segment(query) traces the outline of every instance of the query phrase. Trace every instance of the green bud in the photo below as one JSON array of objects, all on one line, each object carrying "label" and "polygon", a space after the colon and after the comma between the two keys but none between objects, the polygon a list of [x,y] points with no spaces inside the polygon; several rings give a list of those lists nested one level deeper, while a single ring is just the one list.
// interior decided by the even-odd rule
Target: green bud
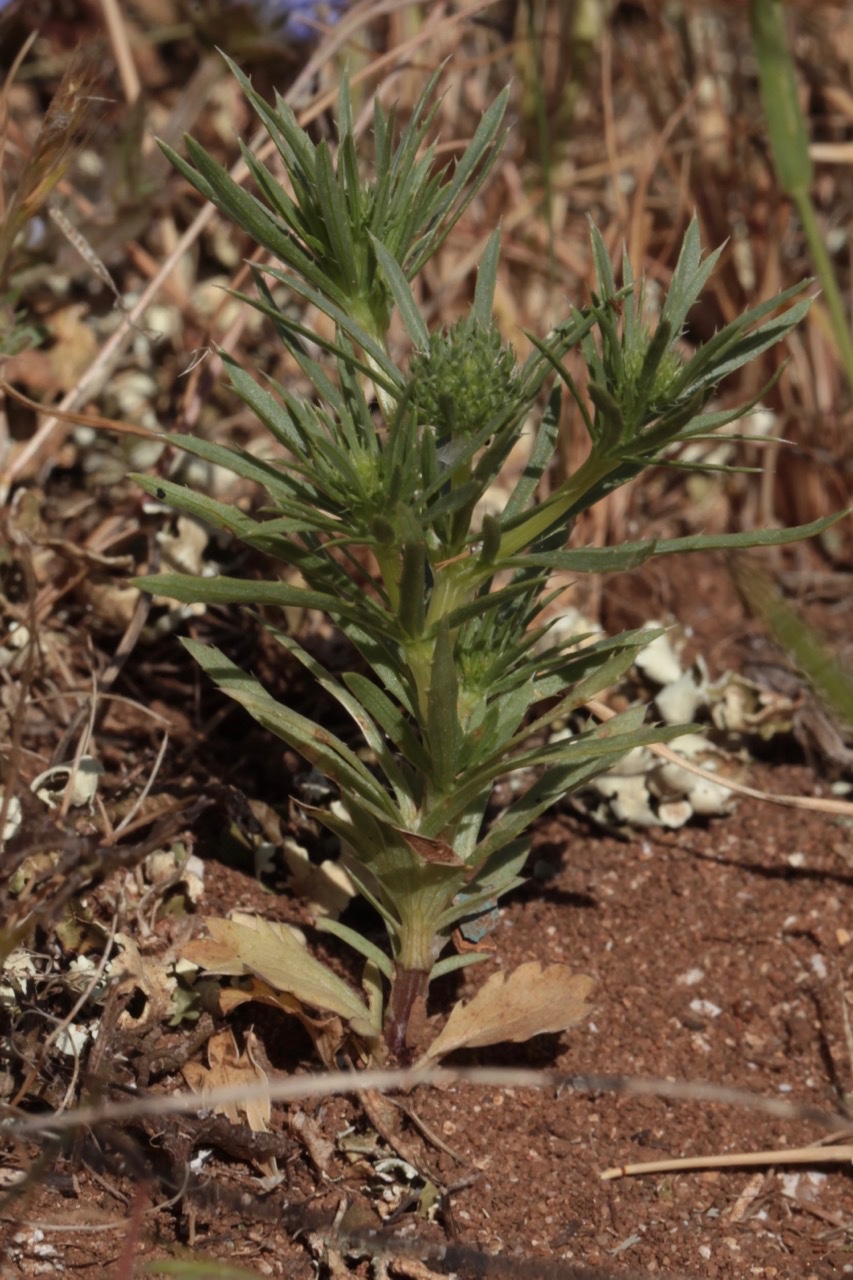
[{"label": "green bud", "polygon": [[480,563],[485,565],[493,563],[499,551],[502,533],[500,521],[496,516],[486,513],[483,518],[482,529],[482,544],[480,554]]},{"label": "green bud", "polygon": [[[657,334],[652,335],[648,328],[639,329],[640,339],[632,349],[624,351],[624,369],[630,395],[640,393],[649,406],[655,406],[665,401],[669,390],[682,369],[682,362],[678,353],[665,342],[656,342]],[[649,359],[650,351],[653,358]]]},{"label": "green bud", "polygon": [[376,513],[371,520],[371,531],[379,543],[383,545],[390,545],[394,542],[396,534],[396,529],[392,522],[382,515]]}]

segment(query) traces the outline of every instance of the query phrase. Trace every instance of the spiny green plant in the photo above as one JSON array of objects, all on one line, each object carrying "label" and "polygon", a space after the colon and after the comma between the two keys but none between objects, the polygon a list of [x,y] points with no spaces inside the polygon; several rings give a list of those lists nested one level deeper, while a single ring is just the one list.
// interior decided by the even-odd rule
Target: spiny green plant
[{"label": "spiny green plant", "polygon": [[[500,152],[507,91],[492,104],[456,165],[439,169],[428,135],[435,115],[433,76],[395,145],[396,121],[375,101],[371,174],[358,157],[348,85],[339,94],[337,149],[311,141],[284,100],[270,106],[232,63],[232,69],[275,144],[290,187],[244,146],[257,194],[246,192],[191,138],[186,159],[167,151],[179,172],[281,264],[254,268],[255,295],[244,300],[266,316],[314,390],[310,398],[256,375],[223,352],[233,389],[283,449],[278,461],[188,435],[171,438],[176,447],[258,484],[267,504],[253,515],[165,479],[137,476],[142,489],[299,572],[302,583],[167,574],[140,580],[146,589],[181,601],[322,609],[347,637],[369,668],[333,677],[283,627],[265,618],[267,631],[351,717],[360,742],[347,741],[284,704],[215,647],[185,639],[185,646],[217,685],[340,787],[342,807],[314,813],[349,849],[353,882],[384,920],[390,953],[336,921],[324,925],[365,957],[366,1003],[299,947],[286,946],[275,984],[314,1005],[348,1016],[379,1055],[411,1056],[432,979],[484,957],[482,950],[447,951],[460,925],[476,938],[496,900],[521,883],[530,826],[547,807],[637,746],[684,732],[645,725],[642,707],[563,737],[549,730],[622,675],[651,636],[647,629],[596,640],[554,638],[545,611],[555,597],[550,575],[625,570],[651,557],[689,550],[779,543],[816,532],[828,521],[797,529],[568,549],[567,540],[576,518],[612,490],[748,411],[749,404],[719,412],[707,406],[719,381],[785,337],[810,305],[799,285],[745,313],[692,355],[680,343],[688,315],[721,253],[702,258],[697,223],[690,224],[657,324],[651,327],[626,259],[618,288],[602,237],[591,229],[597,290],[519,364],[496,330],[492,312],[499,260],[499,233],[493,233],[482,255],[470,314],[450,329],[429,332],[411,286],[487,178]],[[556,452],[563,394],[572,396],[590,439],[587,460],[542,501],[536,495]],[[489,824],[485,817],[496,779],[533,771],[534,780]],[[318,308],[334,322],[334,337],[319,336],[277,300],[285,293]],[[388,344],[395,307],[415,349],[408,363],[397,363]],[[565,353],[580,346],[590,374],[584,395],[564,368]],[[522,434],[533,438],[522,474],[506,478],[506,461]],[[503,475],[510,493],[500,512],[483,503]],[[259,973],[249,958],[217,971]],[[256,948],[277,946],[268,925]]]}]

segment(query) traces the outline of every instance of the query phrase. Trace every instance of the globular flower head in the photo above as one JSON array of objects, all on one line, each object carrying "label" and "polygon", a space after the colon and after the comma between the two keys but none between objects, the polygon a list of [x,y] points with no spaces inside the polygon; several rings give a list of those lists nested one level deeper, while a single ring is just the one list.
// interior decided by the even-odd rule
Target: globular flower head
[{"label": "globular flower head", "polygon": [[501,336],[495,327],[485,328],[469,317],[458,322],[450,329],[431,333],[428,351],[417,353],[412,359],[410,371],[412,402],[421,423],[434,427],[439,442],[457,436],[470,436],[480,430],[515,398],[516,361],[513,349],[502,344]]}]

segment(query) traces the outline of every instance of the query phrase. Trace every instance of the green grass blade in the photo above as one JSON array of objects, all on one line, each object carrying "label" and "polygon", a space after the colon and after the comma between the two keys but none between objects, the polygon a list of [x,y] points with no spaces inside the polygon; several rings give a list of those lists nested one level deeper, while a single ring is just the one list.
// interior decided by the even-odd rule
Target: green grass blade
[{"label": "green grass blade", "polygon": [[849,729],[853,731],[853,678],[839,666],[818,634],[783,597],[768,576],[739,558],[732,564],[732,575],[747,605],[763,622],[779,646],[787,652],[818,694]]},{"label": "green grass blade", "polygon": [[834,268],[826,248],[824,234],[820,227],[811,193],[814,173],[809,150],[808,130],[801,106],[795,67],[786,29],[788,9],[780,0],[750,0],[750,13],[753,41],[759,72],[760,91],[774,165],[780,184],[796,205],[823,291],[835,342],[845,370],[849,388],[853,391],[853,340]]}]

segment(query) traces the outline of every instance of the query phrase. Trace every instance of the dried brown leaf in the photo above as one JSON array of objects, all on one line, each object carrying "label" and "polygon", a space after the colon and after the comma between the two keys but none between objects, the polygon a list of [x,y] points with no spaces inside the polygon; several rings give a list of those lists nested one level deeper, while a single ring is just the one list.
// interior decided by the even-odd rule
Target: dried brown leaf
[{"label": "dried brown leaf", "polygon": [[452,1011],[442,1031],[419,1061],[418,1066],[434,1062],[460,1048],[473,1048],[503,1042],[521,1042],[539,1034],[561,1031],[579,1022],[589,1011],[586,999],[593,984],[591,977],[572,973],[567,966],[557,963],[543,967],[538,961],[523,963],[510,974],[494,973],[468,1004],[459,1003]]},{"label": "dried brown leaf", "polygon": [[438,865],[461,867],[466,865],[447,842],[441,839],[426,837],[402,828],[393,828],[403,838],[415,854],[426,862]]},{"label": "dried brown leaf", "polygon": [[[254,1036],[252,1032],[248,1034],[243,1052],[238,1049],[232,1030],[227,1029],[209,1038],[207,1046],[208,1066],[195,1062],[187,1062],[181,1070],[188,1087],[203,1095],[209,1090],[224,1087],[240,1087],[268,1084],[268,1077],[253,1055]],[[241,1111],[252,1132],[270,1132],[271,1104],[268,1094],[258,1096],[249,1088],[245,1102],[218,1105],[213,1110],[224,1115],[235,1125],[241,1122]],[[265,1172],[276,1173],[275,1160],[260,1165]]]}]

